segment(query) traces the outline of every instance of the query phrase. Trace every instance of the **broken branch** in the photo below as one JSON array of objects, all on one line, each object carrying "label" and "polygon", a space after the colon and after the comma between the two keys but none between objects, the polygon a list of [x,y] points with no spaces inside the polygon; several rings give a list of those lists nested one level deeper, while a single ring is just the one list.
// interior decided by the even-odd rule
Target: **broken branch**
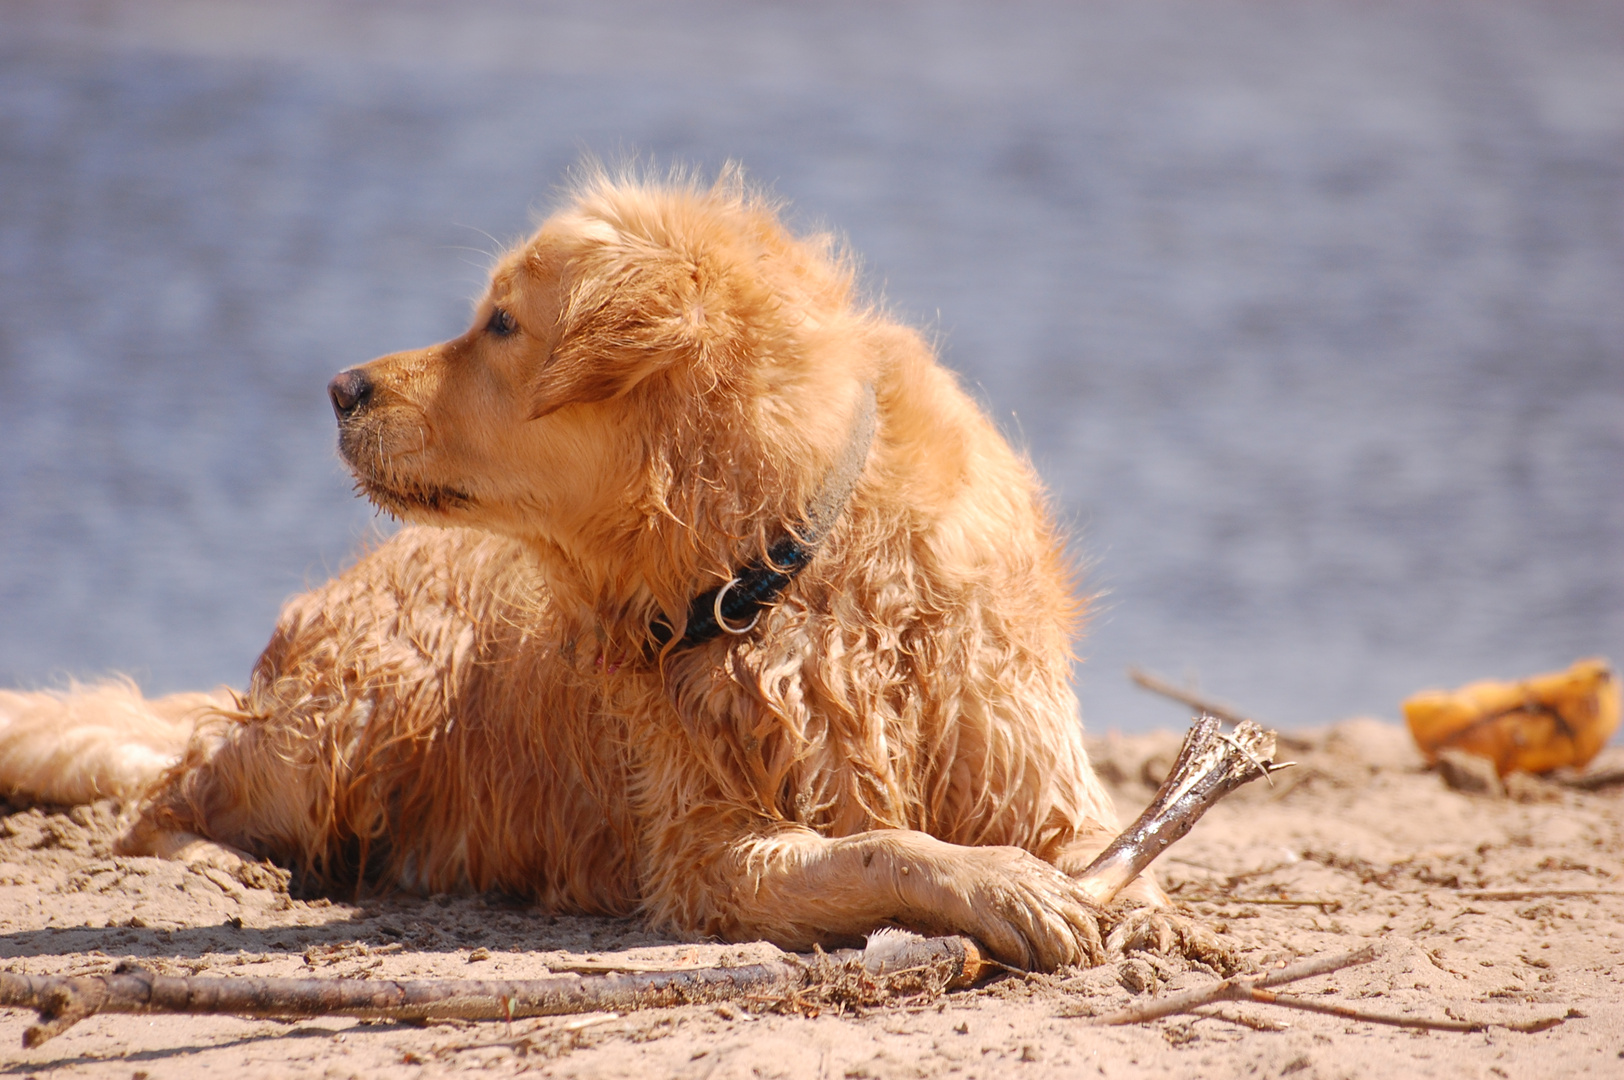
[{"label": "broken branch", "polygon": [[1275,736],[1250,721],[1240,721],[1231,735],[1222,732],[1217,715],[1206,714],[1195,719],[1171,771],[1144,812],[1080,874],[1082,888],[1100,905],[1107,904],[1135,877],[1170,845],[1183,837],[1209,808],[1234,789],[1292,764],[1274,762]]},{"label": "broken branch", "polygon": [[1226,1001],[1259,1000],[1252,995],[1271,986],[1281,985],[1371,962],[1379,956],[1379,949],[1374,945],[1367,945],[1351,952],[1307,960],[1260,976],[1229,978],[1210,985],[1179,993],[1167,995],[1145,1003],[1098,1019],[1094,1022],[1104,1027],[1143,1022],[1189,1011],[1200,1006]]}]

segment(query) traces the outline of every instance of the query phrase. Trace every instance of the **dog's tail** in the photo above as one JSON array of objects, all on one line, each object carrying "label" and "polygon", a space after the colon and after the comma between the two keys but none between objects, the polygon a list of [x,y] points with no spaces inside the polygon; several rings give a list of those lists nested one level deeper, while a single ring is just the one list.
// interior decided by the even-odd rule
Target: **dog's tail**
[{"label": "dog's tail", "polygon": [[46,803],[75,805],[106,797],[130,797],[142,792],[179,759],[199,716],[234,705],[230,691],[176,694],[148,701],[128,679],[114,679],[94,685],[74,685],[64,691],[0,691],[0,793]]}]

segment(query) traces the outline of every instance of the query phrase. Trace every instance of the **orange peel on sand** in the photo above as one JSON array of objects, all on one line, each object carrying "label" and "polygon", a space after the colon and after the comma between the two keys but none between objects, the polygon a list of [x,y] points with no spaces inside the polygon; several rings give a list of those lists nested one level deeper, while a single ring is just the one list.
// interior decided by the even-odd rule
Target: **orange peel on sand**
[{"label": "orange peel on sand", "polygon": [[1429,763],[1435,762],[1440,751],[1453,748],[1491,760],[1501,777],[1516,771],[1539,773],[1566,766],[1581,768],[1594,758],[1619,726],[1621,714],[1620,681],[1604,659],[1592,658],[1578,661],[1566,671],[1544,674],[1516,682],[1488,680],[1472,683],[1453,691],[1424,691],[1405,700],[1402,707],[1409,730]]}]

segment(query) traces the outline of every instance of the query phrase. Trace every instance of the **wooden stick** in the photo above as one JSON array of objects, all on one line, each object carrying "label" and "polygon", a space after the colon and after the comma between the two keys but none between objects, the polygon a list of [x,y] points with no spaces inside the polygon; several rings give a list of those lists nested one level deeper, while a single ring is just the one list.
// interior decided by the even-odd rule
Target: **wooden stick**
[{"label": "wooden stick", "polygon": [[874,980],[925,973],[935,976],[942,990],[972,985],[989,965],[974,942],[962,937],[889,939],[880,965],[867,952],[853,950],[831,957],[796,958],[752,965],[652,972],[558,975],[529,980],[438,979],[420,980],[170,977],[127,964],[108,975],[61,977],[0,972],[0,1006],[35,1009],[41,1021],[24,1032],[24,1046],[35,1047],[95,1013],[173,1013],[284,1017],[331,1015],[413,1021],[453,1019],[509,1021],[525,1017],[631,1010],[733,1000],[749,996],[789,997],[844,976]]},{"label": "wooden stick", "polygon": [[1538,1032],[1564,1022],[1567,1017],[1547,1017],[1526,1021],[1474,1021],[1440,1020],[1372,1012],[1300,996],[1274,993],[1269,988],[1367,963],[1381,955],[1378,946],[1372,944],[1347,953],[1313,959],[1259,976],[1230,978],[1202,987],[1166,996],[1094,1020],[1095,1025],[1110,1026],[1145,1022],[1227,1001],[1267,1004],[1336,1016],[1344,1019],[1416,1029],[1458,1032],[1475,1032],[1497,1027],[1523,1032]]},{"label": "wooden stick", "polygon": [[1239,786],[1292,764],[1274,762],[1275,736],[1248,720],[1238,723],[1232,735],[1223,732],[1215,715],[1198,716],[1187,735],[1175,764],[1145,811],[1079,875],[1084,891],[1104,907],[1144,868],[1174,842],[1184,837],[1210,806]]},{"label": "wooden stick", "polygon": [[1210,715],[1233,725],[1238,725],[1248,720],[1236,711],[1193,692],[1176,686],[1157,676],[1142,669],[1130,667],[1127,673],[1132,681],[1146,690],[1185,704],[1199,714]]}]

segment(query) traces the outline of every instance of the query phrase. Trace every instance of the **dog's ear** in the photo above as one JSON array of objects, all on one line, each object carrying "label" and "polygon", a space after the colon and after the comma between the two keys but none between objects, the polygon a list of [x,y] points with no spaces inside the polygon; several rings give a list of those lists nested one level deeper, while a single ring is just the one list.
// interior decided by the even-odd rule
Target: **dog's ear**
[{"label": "dog's ear", "polygon": [[581,254],[570,261],[568,289],[560,316],[558,344],[536,377],[530,415],[537,419],[569,404],[608,400],[624,393],[650,375],[671,365],[701,359],[712,349],[727,324],[718,284],[720,276],[701,258],[644,242],[619,238]]}]

